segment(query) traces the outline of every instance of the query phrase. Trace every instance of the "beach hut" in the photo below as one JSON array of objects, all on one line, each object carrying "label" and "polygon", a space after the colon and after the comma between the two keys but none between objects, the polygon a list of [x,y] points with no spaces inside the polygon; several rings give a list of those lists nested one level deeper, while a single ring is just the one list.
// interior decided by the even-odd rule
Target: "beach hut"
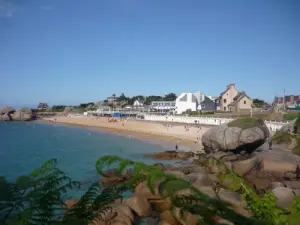
[{"label": "beach hut", "polygon": [[113,115],[114,118],[120,118],[121,116],[120,112],[114,112]]}]

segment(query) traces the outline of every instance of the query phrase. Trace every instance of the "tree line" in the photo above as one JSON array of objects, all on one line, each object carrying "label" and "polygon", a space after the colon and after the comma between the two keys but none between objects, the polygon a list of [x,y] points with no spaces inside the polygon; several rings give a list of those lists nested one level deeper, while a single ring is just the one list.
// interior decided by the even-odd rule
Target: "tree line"
[{"label": "tree line", "polygon": [[[131,97],[126,97],[124,93],[122,93],[118,98],[117,96],[118,101],[125,101],[130,105],[131,105],[135,102],[133,101],[139,100],[143,102],[144,104],[149,105],[150,105],[152,101],[175,101],[177,97],[178,96],[174,93],[169,93],[164,96],[154,95],[146,96],[142,95],[138,95]],[[115,96],[114,94],[113,96]]]},{"label": "tree line", "polygon": [[39,103],[37,107],[37,109],[31,109],[35,112],[39,111],[40,112],[62,112],[64,111],[66,107],[71,107],[74,112],[82,112],[86,109],[93,110],[97,108],[98,106],[102,105],[113,106],[111,105],[123,107],[125,105],[133,105],[133,103],[137,100],[141,101],[145,105],[150,105],[152,101],[175,101],[177,97],[175,93],[169,93],[164,96],[154,95],[146,96],[142,95],[138,95],[131,97],[127,97],[123,92],[118,98],[115,94],[111,95],[116,98],[116,101],[113,103],[106,100],[98,102],[93,102],[81,103],[78,105],[73,106],[61,105],[54,105],[50,108],[47,103]]}]

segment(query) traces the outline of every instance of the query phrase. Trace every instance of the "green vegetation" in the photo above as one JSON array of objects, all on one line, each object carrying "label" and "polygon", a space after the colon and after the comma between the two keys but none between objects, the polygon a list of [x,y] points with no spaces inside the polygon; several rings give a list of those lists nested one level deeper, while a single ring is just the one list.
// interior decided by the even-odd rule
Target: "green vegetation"
[{"label": "green vegetation", "polygon": [[189,116],[195,116],[208,115],[212,115],[216,113],[213,111],[201,112],[203,111],[190,111],[190,110],[186,112]]},{"label": "green vegetation", "polygon": [[56,112],[63,112],[64,110],[67,106],[63,105],[54,105],[51,109],[51,111]]},{"label": "green vegetation", "polygon": [[269,105],[269,104],[264,101],[264,100],[259,99],[255,98],[257,99],[253,99],[253,104],[258,108],[263,108]]},{"label": "green vegetation", "polygon": [[291,144],[293,136],[291,136],[293,135],[287,132],[278,132],[274,134],[272,138],[272,140],[279,144],[283,144],[287,145]]},{"label": "green vegetation", "polygon": [[297,142],[297,143],[294,149],[293,148],[293,153],[299,156],[300,156],[300,137],[298,136],[296,140]]},{"label": "green vegetation", "polygon": [[260,118],[252,117],[245,117],[243,118],[239,118],[228,123],[228,127],[238,127],[242,129],[248,129],[254,127],[260,127],[264,125],[264,121]]},{"label": "green vegetation", "polygon": [[295,122],[294,129],[293,133],[296,134],[300,134],[300,113],[299,113],[296,121]]},{"label": "green vegetation", "polygon": [[298,118],[298,115],[294,113],[288,113],[283,115],[285,120],[290,121],[294,120],[294,119]]},{"label": "green vegetation", "polygon": [[131,105],[133,104],[135,100],[139,100],[144,101],[146,105],[150,105],[152,101],[175,101],[177,97],[175,93],[169,93],[164,96],[160,96],[154,95],[146,96],[140,95],[134,96],[130,98],[131,97],[126,97],[124,93],[123,93],[118,97],[118,101],[120,102],[125,101],[127,102],[127,104]]},{"label": "green vegetation", "polygon": [[[275,134],[272,138],[272,140],[279,144],[280,144],[284,145],[292,150],[296,155],[300,156],[300,114],[298,114],[296,121],[295,121],[293,130],[290,132],[286,132],[280,131]],[[292,146],[289,145],[293,144],[292,145]]]},{"label": "green vegetation", "polygon": [[[56,167],[56,160],[52,159],[43,164],[40,168],[33,171],[27,176],[23,176],[18,178],[15,183],[11,183],[2,178],[0,180],[0,224],[19,225],[51,224],[56,225],[86,225],[100,218],[110,209],[109,204],[120,198],[123,191],[132,191],[138,183],[145,181],[152,193],[158,195],[162,199],[167,199],[171,202],[173,209],[180,209],[180,217],[184,222],[187,214],[191,214],[197,217],[198,224],[217,225],[216,217],[222,218],[231,222],[236,225],[273,225],[277,224],[288,225],[297,225],[293,221],[298,221],[300,214],[300,197],[294,197],[292,207],[283,211],[277,207],[274,195],[270,192],[265,193],[263,196],[259,196],[254,190],[247,186],[243,179],[235,174],[222,163],[216,159],[209,158],[225,168],[219,175],[220,179],[230,178],[232,181],[231,189],[240,192],[247,203],[248,208],[253,212],[254,217],[246,217],[235,212],[229,204],[217,199],[210,198],[188,182],[173,175],[166,174],[158,167],[128,160],[123,159],[116,156],[105,156],[97,160],[96,165],[96,169],[100,175],[105,176],[104,170],[114,167],[118,174],[122,174],[130,168],[132,175],[130,179],[121,183],[116,183],[100,188],[99,183],[95,182],[71,209],[67,209],[63,199],[64,195],[69,189],[78,188],[81,184],[72,180],[62,171]],[[182,190],[189,191],[184,195],[178,193]]]}]

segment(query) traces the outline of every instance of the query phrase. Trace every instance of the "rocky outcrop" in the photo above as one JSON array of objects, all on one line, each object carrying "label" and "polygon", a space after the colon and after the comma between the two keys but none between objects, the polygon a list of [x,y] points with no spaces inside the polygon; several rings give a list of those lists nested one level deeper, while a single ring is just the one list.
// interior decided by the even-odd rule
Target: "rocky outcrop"
[{"label": "rocky outcrop", "polygon": [[300,114],[299,117],[291,122],[285,125],[277,132],[275,134],[272,138],[273,142],[278,144],[285,148],[286,148],[290,150],[295,154],[299,156],[300,156]]},{"label": "rocky outcrop", "polygon": [[151,207],[150,202],[149,204],[148,199],[139,197],[138,196],[134,196],[130,198],[126,200],[125,200],[127,205],[139,216],[143,217],[150,216],[152,210]]},{"label": "rocky outcrop", "polygon": [[29,121],[34,119],[35,118],[35,114],[33,113],[31,109],[25,108],[19,109],[21,110],[16,110],[10,107],[1,107],[0,110],[0,121]]},{"label": "rocky outcrop", "polygon": [[118,174],[116,170],[112,169],[110,170],[104,171],[104,175],[106,175],[101,178],[102,183],[106,184],[113,183],[118,183],[127,180],[131,177],[131,174],[129,170],[128,170],[123,174]]},{"label": "rocky outcrop", "polygon": [[12,115],[12,120],[17,121],[29,121],[33,119],[34,118],[34,114],[33,113],[30,109],[26,108],[23,109],[15,111]]},{"label": "rocky outcrop", "polygon": [[227,124],[223,124],[212,128],[205,133],[202,137],[202,141],[205,153],[214,153],[220,151],[231,151],[237,153],[244,151],[250,153],[257,149],[261,145],[262,145],[269,136],[269,131],[267,127],[261,119],[253,118],[243,118],[241,119],[234,120]]},{"label": "rocky outcrop", "polygon": [[11,121],[12,120],[10,115],[8,114],[3,114],[1,115],[0,116],[0,121]]},{"label": "rocky outcrop", "polygon": [[0,107],[0,115],[13,113],[15,110],[11,107]]},{"label": "rocky outcrop", "polygon": [[276,187],[276,188],[272,190],[272,191],[276,198],[277,204],[280,208],[285,209],[289,207],[291,203],[292,198],[295,196],[294,192],[290,188],[282,187]]},{"label": "rocky outcrop", "polygon": [[109,205],[110,209],[105,211],[104,213],[99,216],[99,218],[95,218],[90,224],[91,225],[108,225],[106,224],[115,225],[133,225],[134,223],[134,215],[132,210],[126,203],[122,202],[117,202],[119,203],[114,203]]},{"label": "rocky outcrop", "polygon": [[157,159],[164,160],[184,160],[194,156],[194,154],[193,152],[185,151],[176,151],[171,150],[171,151],[160,152],[152,154],[148,154],[144,157]]}]

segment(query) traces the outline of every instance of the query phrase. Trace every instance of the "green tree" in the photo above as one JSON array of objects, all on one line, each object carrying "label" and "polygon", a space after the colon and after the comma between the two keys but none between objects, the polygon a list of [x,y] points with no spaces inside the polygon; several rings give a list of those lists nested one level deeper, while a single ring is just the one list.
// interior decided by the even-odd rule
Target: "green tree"
[{"label": "green tree", "polygon": [[175,93],[168,93],[170,94],[166,94],[163,99],[166,101],[175,101],[177,97]]},{"label": "green tree", "polygon": [[268,103],[267,103],[263,100],[255,98],[254,100],[253,98],[253,103],[256,107],[260,108],[264,108],[264,107],[268,106]]},{"label": "green tree", "polygon": [[157,101],[162,101],[163,99],[163,97],[161,96],[149,95],[151,96],[147,96],[146,100],[146,104],[149,105],[152,103],[150,102]]},{"label": "green tree", "polygon": [[123,92],[119,97],[118,100],[121,101],[128,101],[128,99]]},{"label": "green tree", "polygon": [[52,107],[52,111],[55,112],[63,112],[66,107],[65,105],[55,105],[53,106]]}]

